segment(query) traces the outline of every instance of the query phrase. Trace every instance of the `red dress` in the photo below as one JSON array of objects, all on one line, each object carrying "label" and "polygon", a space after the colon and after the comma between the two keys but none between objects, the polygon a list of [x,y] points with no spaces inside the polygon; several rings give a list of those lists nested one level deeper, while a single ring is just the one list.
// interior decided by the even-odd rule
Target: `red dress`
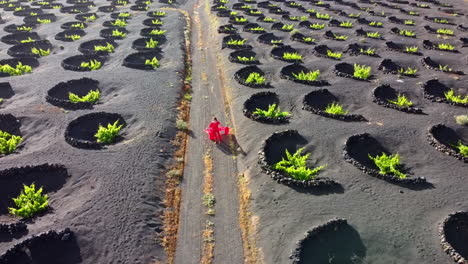
[{"label": "red dress", "polygon": [[219,142],[222,140],[221,136],[220,131],[224,131],[224,134],[228,134],[229,132],[229,127],[220,127],[220,122],[218,121],[212,121],[209,126],[206,130],[203,130],[209,135],[209,139],[213,141]]}]

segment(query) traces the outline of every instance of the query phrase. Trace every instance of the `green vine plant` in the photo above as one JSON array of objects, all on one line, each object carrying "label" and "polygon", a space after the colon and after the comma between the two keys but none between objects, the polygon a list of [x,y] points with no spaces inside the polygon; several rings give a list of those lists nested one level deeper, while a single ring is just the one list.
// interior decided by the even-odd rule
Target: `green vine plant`
[{"label": "green vine plant", "polygon": [[92,16],[86,16],[82,18],[86,20],[85,21],[89,22],[94,21],[98,18],[94,15],[90,15]]},{"label": "green vine plant", "polygon": [[235,17],[235,21],[240,23],[247,22],[247,19],[242,17]]},{"label": "green vine plant", "polygon": [[116,19],[114,22],[110,22],[111,24],[111,25],[119,27],[123,27],[127,26],[127,22],[124,20],[120,19]]},{"label": "green vine plant", "polygon": [[363,54],[370,56],[372,56],[376,54],[375,51],[375,49],[369,48],[366,49],[360,48],[360,53]]},{"label": "green vine plant", "polygon": [[269,17],[264,17],[263,20],[263,22],[268,22],[272,23],[278,21],[276,19]]},{"label": "green vine plant", "polygon": [[407,14],[414,16],[419,16],[419,13],[414,11],[411,11]]},{"label": "green vine plant", "polygon": [[10,206],[8,209],[10,213],[16,216],[26,219],[30,218],[39,213],[47,209],[49,203],[48,200],[48,196],[42,194],[43,190],[42,187],[37,190],[35,185],[33,182],[30,186],[24,185],[23,190],[17,198],[13,198],[13,202],[15,203],[16,208]]},{"label": "green vine plant", "polygon": [[81,39],[81,36],[76,34],[71,34],[73,35],[65,35],[65,38],[70,39],[73,41]]},{"label": "green vine plant", "polygon": [[248,76],[245,81],[247,84],[251,84],[260,85],[264,84],[266,82],[266,78],[259,73],[255,72],[251,72]]},{"label": "green vine plant", "polygon": [[22,142],[23,138],[20,136],[12,135],[9,133],[5,131],[0,130],[0,154],[5,155],[11,154],[11,153],[15,151],[18,145]]},{"label": "green vine plant", "polygon": [[347,17],[352,18],[359,18],[361,14],[359,13],[353,14],[355,13],[352,13],[347,15],[349,16]]},{"label": "green vine plant", "polygon": [[231,45],[240,46],[244,45],[246,41],[245,39],[239,40],[235,40],[231,39],[225,43],[228,45]]},{"label": "green vine plant", "polygon": [[369,79],[369,78],[371,74],[371,67],[369,66],[364,65],[354,64],[354,70],[353,75],[356,79],[357,78],[365,80]]},{"label": "green vine plant", "polygon": [[145,47],[148,48],[153,49],[157,47],[159,43],[159,42],[155,40],[154,41],[151,37],[149,41],[145,41],[146,43]]},{"label": "green vine plant", "polygon": [[259,26],[257,27],[249,28],[250,31],[265,31],[265,28]]},{"label": "green vine plant", "polygon": [[113,30],[112,31],[112,36],[124,38],[127,36],[127,33],[125,33],[117,29]]},{"label": "green vine plant", "polygon": [[311,43],[315,42],[315,39],[311,37],[304,37],[303,36],[302,41],[306,43]]},{"label": "green vine plant", "polygon": [[41,24],[47,24],[53,22],[49,19],[43,19],[37,18],[37,22]]},{"label": "green vine plant", "polygon": [[299,72],[298,74],[292,73],[292,74],[297,80],[304,81],[316,81],[320,75],[320,70],[316,70],[314,71],[310,71],[306,73],[303,71]]},{"label": "green vine plant", "polygon": [[166,32],[166,30],[154,29],[148,34],[153,35],[164,35]]},{"label": "green vine plant", "polygon": [[416,33],[412,31],[408,30],[399,30],[399,34],[403,36],[410,37],[415,37],[416,35]]},{"label": "green vine plant", "polygon": [[294,28],[294,24],[284,24],[281,29],[285,31],[292,31]]},{"label": "green vine plant", "polygon": [[442,35],[446,35],[450,36],[454,35],[454,31],[450,29],[439,28],[441,29],[437,29],[436,32],[437,33]]},{"label": "green vine plant", "polygon": [[401,108],[407,108],[412,106],[413,104],[405,95],[399,94],[397,95],[397,99],[398,100],[394,101],[387,99],[388,102],[392,104],[396,105]]},{"label": "green vine plant", "polygon": [[26,38],[28,39],[20,40],[20,43],[29,43],[37,41],[35,40],[30,37]]},{"label": "green vine plant", "polygon": [[439,43],[437,46],[438,49],[443,50],[447,50],[452,51],[456,48],[454,46],[448,43]]},{"label": "green vine plant", "polygon": [[98,90],[90,90],[86,95],[81,97],[71,92],[70,91],[68,95],[70,102],[74,103],[87,102],[94,104],[100,99],[100,91]]},{"label": "green vine plant", "polygon": [[32,53],[37,55],[42,56],[40,57],[46,56],[50,54],[50,49],[44,50],[40,48],[39,49],[35,47],[34,46],[31,50]]},{"label": "green vine plant", "polygon": [[315,23],[314,24],[310,24],[309,27],[310,28],[316,30],[320,30],[325,28],[325,24]]},{"label": "green vine plant", "polygon": [[383,25],[383,23],[381,22],[373,21],[368,24],[369,26],[378,27],[382,27]]},{"label": "green vine plant", "polygon": [[434,18],[434,22],[436,23],[447,24],[451,23],[447,20],[445,19],[442,19]]},{"label": "green vine plant", "polygon": [[107,42],[107,45],[103,46],[104,45],[100,45],[94,46],[94,51],[103,51],[109,53],[113,53],[115,49],[115,47],[111,44]]},{"label": "green vine plant", "polygon": [[348,113],[348,111],[344,110],[342,105],[338,104],[340,103],[334,102],[326,106],[325,111],[327,113],[333,115],[344,115]]},{"label": "green vine plant", "polygon": [[410,53],[417,53],[419,49],[417,46],[408,46],[410,47],[405,47],[405,52]]},{"label": "green vine plant", "polygon": [[124,13],[121,13],[117,16],[120,18],[127,18],[131,17],[131,14],[127,12],[122,12]]},{"label": "green vine plant", "polygon": [[91,70],[92,71],[100,69],[102,66],[101,62],[96,60],[91,60],[88,62],[83,62],[79,65],[83,68],[87,68]]},{"label": "green vine plant", "polygon": [[38,14],[34,12],[32,12],[28,15],[33,16],[37,16]]},{"label": "green vine plant", "polygon": [[154,57],[150,60],[151,59],[146,59],[145,61],[145,65],[150,65],[153,69],[157,69],[160,65],[159,60],[155,57]]},{"label": "green vine plant", "polygon": [[453,89],[448,90],[450,91],[444,93],[445,98],[449,101],[452,102],[456,103],[463,104],[467,105],[468,103],[468,95],[465,95],[464,97],[461,95],[455,95],[455,93]]},{"label": "green vine plant", "polygon": [[393,175],[398,177],[401,179],[403,179],[407,177],[407,175],[401,172],[399,168],[401,166],[400,163],[400,158],[399,154],[391,155],[387,155],[383,152],[381,156],[377,155],[376,157],[372,157],[369,153],[368,156],[380,170],[379,173],[383,175]]},{"label": "green vine plant", "polygon": [[408,69],[402,68],[398,69],[398,73],[401,75],[415,76],[417,72],[417,69],[414,69],[410,67],[406,68]]},{"label": "green vine plant", "polygon": [[353,23],[349,21],[343,21],[345,22],[341,22],[339,25],[340,27],[347,28],[351,28],[353,27]]},{"label": "green vine plant", "polygon": [[159,17],[163,17],[166,16],[166,12],[162,11],[155,11],[154,13],[153,11],[153,16]]},{"label": "green vine plant", "polygon": [[452,145],[453,147],[457,149],[459,153],[465,157],[468,157],[468,145],[464,145],[461,140],[459,140],[456,145]]},{"label": "green vine plant", "polygon": [[327,50],[327,56],[334,59],[340,60],[342,56],[342,53],[338,52],[332,52],[331,50]]},{"label": "green vine plant", "polygon": [[99,126],[97,133],[94,135],[97,140],[98,143],[109,144],[113,143],[118,135],[123,125],[118,125],[118,120],[112,124],[108,123],[107,127],[100,125]]},{"label": "green vine plant", "polygon": [[158,19],[154,19],[150,22],[154,25],[163,25],[163,21],[162,21]]},{"label": "green vine plant", "polygon": [[412,20],[404,20],[404,24],[407,25],[415,25],[415,22]]},{"label": "green vine plant", "polygon": [[14,69],[10,64],[0,65],[0,72],[9,74],[11,76],[17,76],[22,75],[26,73],[31,73],[32,71],[32,67],[28,65],[24,65],[20,62],[18,62]]},{"label": "green vine plant", "polygon": [[268,110],[263,110],[259,108],[257,108],[252,114],[260,117],[265,117],[273,119],[279,119],[286,118],[290,116],[289,112],[285,112],[280,110],[279,106],[276,104],[272,104],[268,106]]},{"label": "green vine plant", "polygon": [[282,59],[293,61],[301,61],[302,59],[302,55],[301,55],[296,52],[288,53],[290,52],[285,52],[282,57],[284,58]]},{"label": "green vine plant", "polygon": [[348,36],[344,35],[341,35],[333,34],[334,39],[337,40],[341,40],[343,41],[348,39]]},{"label": "green vine plant", "polygon": [[366,32],[366,36],[370,38],[380,38],[381,36],[382,35],[378,32]]},{"label": "green vine plant", "polygon": [[256,10],[249,10],[249,13],[252,14],[257,15],[261,15],[262,13],[262,12],[258,10],[254,11]]},{"label": "green vine plant", "polygon": [[75,28],[84,29],[85,27],[83,23],[75,23],[71,25],[71,28]]},{"label": "green vine plant", "polygon": [[271,40],[270,43],[274,45],[279,44],[280,44],[284,41],[280,40]]},{"label": "green vine plant", "polygon": [[324,13],[317,13],[319,12],[315,13],[316,18],[319,19],[324,20],[328,20],[332,17],[328,14]]},{"label": "green vine plant", "polygon": [[26,32],[31,32],[33,28],[32,27],[24,26],[20,26],[16,27],[16,30]]},{"label": "green vine plant", "polygon": [[282,160],[277,163],[273,165],[273,169],[286,174],[290,177],[294,179],[299,180],[306,181],[315,179],[317,174],[326,167],[326,165],[320,166],[312,169],[307,166],[307,160],[310,155],[310,153],[302,155],[304,148],[299,148],[292,156],[287,149],[285,152],[286,154],[286,158],[282,158]]},{"label": "green vine plant", "polygon": [[446,72],[452,72],[453,70],[451,67],[450,69],[448,65],[439,65],[439,70]]},{"label": "green vine plant", "polygon": [[255,58],[253,57],[247,57],[237,56],[238,61],[245,62],[251,62],[255,61]]}]

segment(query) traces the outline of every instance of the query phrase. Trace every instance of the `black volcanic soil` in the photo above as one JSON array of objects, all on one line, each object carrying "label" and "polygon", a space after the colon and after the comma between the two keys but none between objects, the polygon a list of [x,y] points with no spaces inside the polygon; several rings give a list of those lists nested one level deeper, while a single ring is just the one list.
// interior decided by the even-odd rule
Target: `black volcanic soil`
[{"label": "black volcanic soil", "polygon": [[[175,133],[176,104],[182,82],[184,68],[183,37],[184,19],[178,12],[166,10],[167,15],[161,19],[166,23],[161,29],[166,29],[167,44],[161,48],[165,56],[160,61],[161,65],[156,71],[144,71],[123,67],[122,63],[125,57],[135,52],[131,47],[132,41],[142,37],[138,34],[143,27],[142,20],[147,19],[146,12],[130,11],[133,15],[126,28],[128,35],[124,40],[115,40],[119,46],[114,53],[109,54],[103,67],[99,71],[85,72],[68,71],[62,68],[61,63],[64,59],[80,54],[79,45],[98,38],[104,21],[111,20],[110,15],[97,9],[110,3],[103,0],[97,0],[90,11],[98,16],[97,21],[86,21],[85,36],[73,42],[56,41],[55,35],[62,31],[61,24],[76,21],[74,14],[61,13],[59,9],[46,10],[58,17],[55,23],[35,25],[33,39],[49,40],[53,48],[48,56],[37,58],[39,64],[30,74],[2,78],[1,82],[10,82],[11,89],[1,84],[0,95],[5,100],[0,106],[0,114],[12,114],[21,121],[21,134],[24,138],[21,150],[14,154],[0,157],[0,171],[8,168],[44,164],[64,164],[70,176],[66,182],[53,181],[64,185],[49,198],[51,211],[27,223],[28,232],[13,237],[2,234],[0,238],[0,256],[17,243],[31,236],[50,230],[62,230],[69,227],[73,232],[76,240],[71,248],[62,247],[54,242],[43,244],[41,251],[49,254],[49,258],[36,256],[35,263],[138,263],[165,262],[166,256],[156,238],[161,231],[162,200],[164,196],[164,172],[173,150],[170,141]],[[64,136],[67,125],[76,118],[95,112],[118,113],[125,119],[127,126],[122,130],[125,134],[121,141],[100,150],[75,148],[67,143]],[[98,81],[102,99],[94,107],[76,111],[65,110],[46,102],[47,91],[59,83],[80,79],[84,77]],[[10,24],[23,25],[23,17],[13,16],[12,11],[3,11],[2,18],[7,23],[0,25],[1,37],[9,35],[3,29]],[[7,44],[2,42],[0,46],[0,60],[13,59],[6,53],[15,43]],[[17,179],[2,186],[0,192],[4,194],[4,187],[22,183]],[[155,3],[150,5],[149,11],[158,10],[159,4]],[[130,5],[118,8],[119,12],[129,11]],[[58,2],[70,6],[63,0]],[[68,258],[60,259],[64,253]],[[63,97],[59,91],[56,97]],[[51,181],[49,176],[43,181]],[[31,263],[18,261],[13,263]]]}]

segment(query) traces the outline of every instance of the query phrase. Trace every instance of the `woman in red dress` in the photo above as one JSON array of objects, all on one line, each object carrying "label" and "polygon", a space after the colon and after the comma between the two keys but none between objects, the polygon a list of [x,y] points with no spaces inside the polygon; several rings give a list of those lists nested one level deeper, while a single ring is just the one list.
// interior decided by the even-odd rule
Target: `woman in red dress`
[{"label": "woman in red dress", "polygon": [[218,118],[214,117],[212,122],[210,123],[209,128],[211,128],[210,134],[210,139],[214,140],[216,143],[216,144],[220,143],[222,139],[219,131],[219,127],[220,123],[217,119]]}]

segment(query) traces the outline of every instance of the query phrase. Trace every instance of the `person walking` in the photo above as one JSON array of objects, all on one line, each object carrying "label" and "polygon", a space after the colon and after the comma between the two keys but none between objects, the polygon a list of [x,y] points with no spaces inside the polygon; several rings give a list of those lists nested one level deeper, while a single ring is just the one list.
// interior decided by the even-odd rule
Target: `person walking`
[{"label": "person walking", "polygon": [[220,123],[217,119],[215,116],[209,126],[210,130],[211,128],[210,135],[210,139],[214,140],[217,143],[215,144],[219,144],[221,141],[222,140],[220,132],[220,126],[219,128]]}]

